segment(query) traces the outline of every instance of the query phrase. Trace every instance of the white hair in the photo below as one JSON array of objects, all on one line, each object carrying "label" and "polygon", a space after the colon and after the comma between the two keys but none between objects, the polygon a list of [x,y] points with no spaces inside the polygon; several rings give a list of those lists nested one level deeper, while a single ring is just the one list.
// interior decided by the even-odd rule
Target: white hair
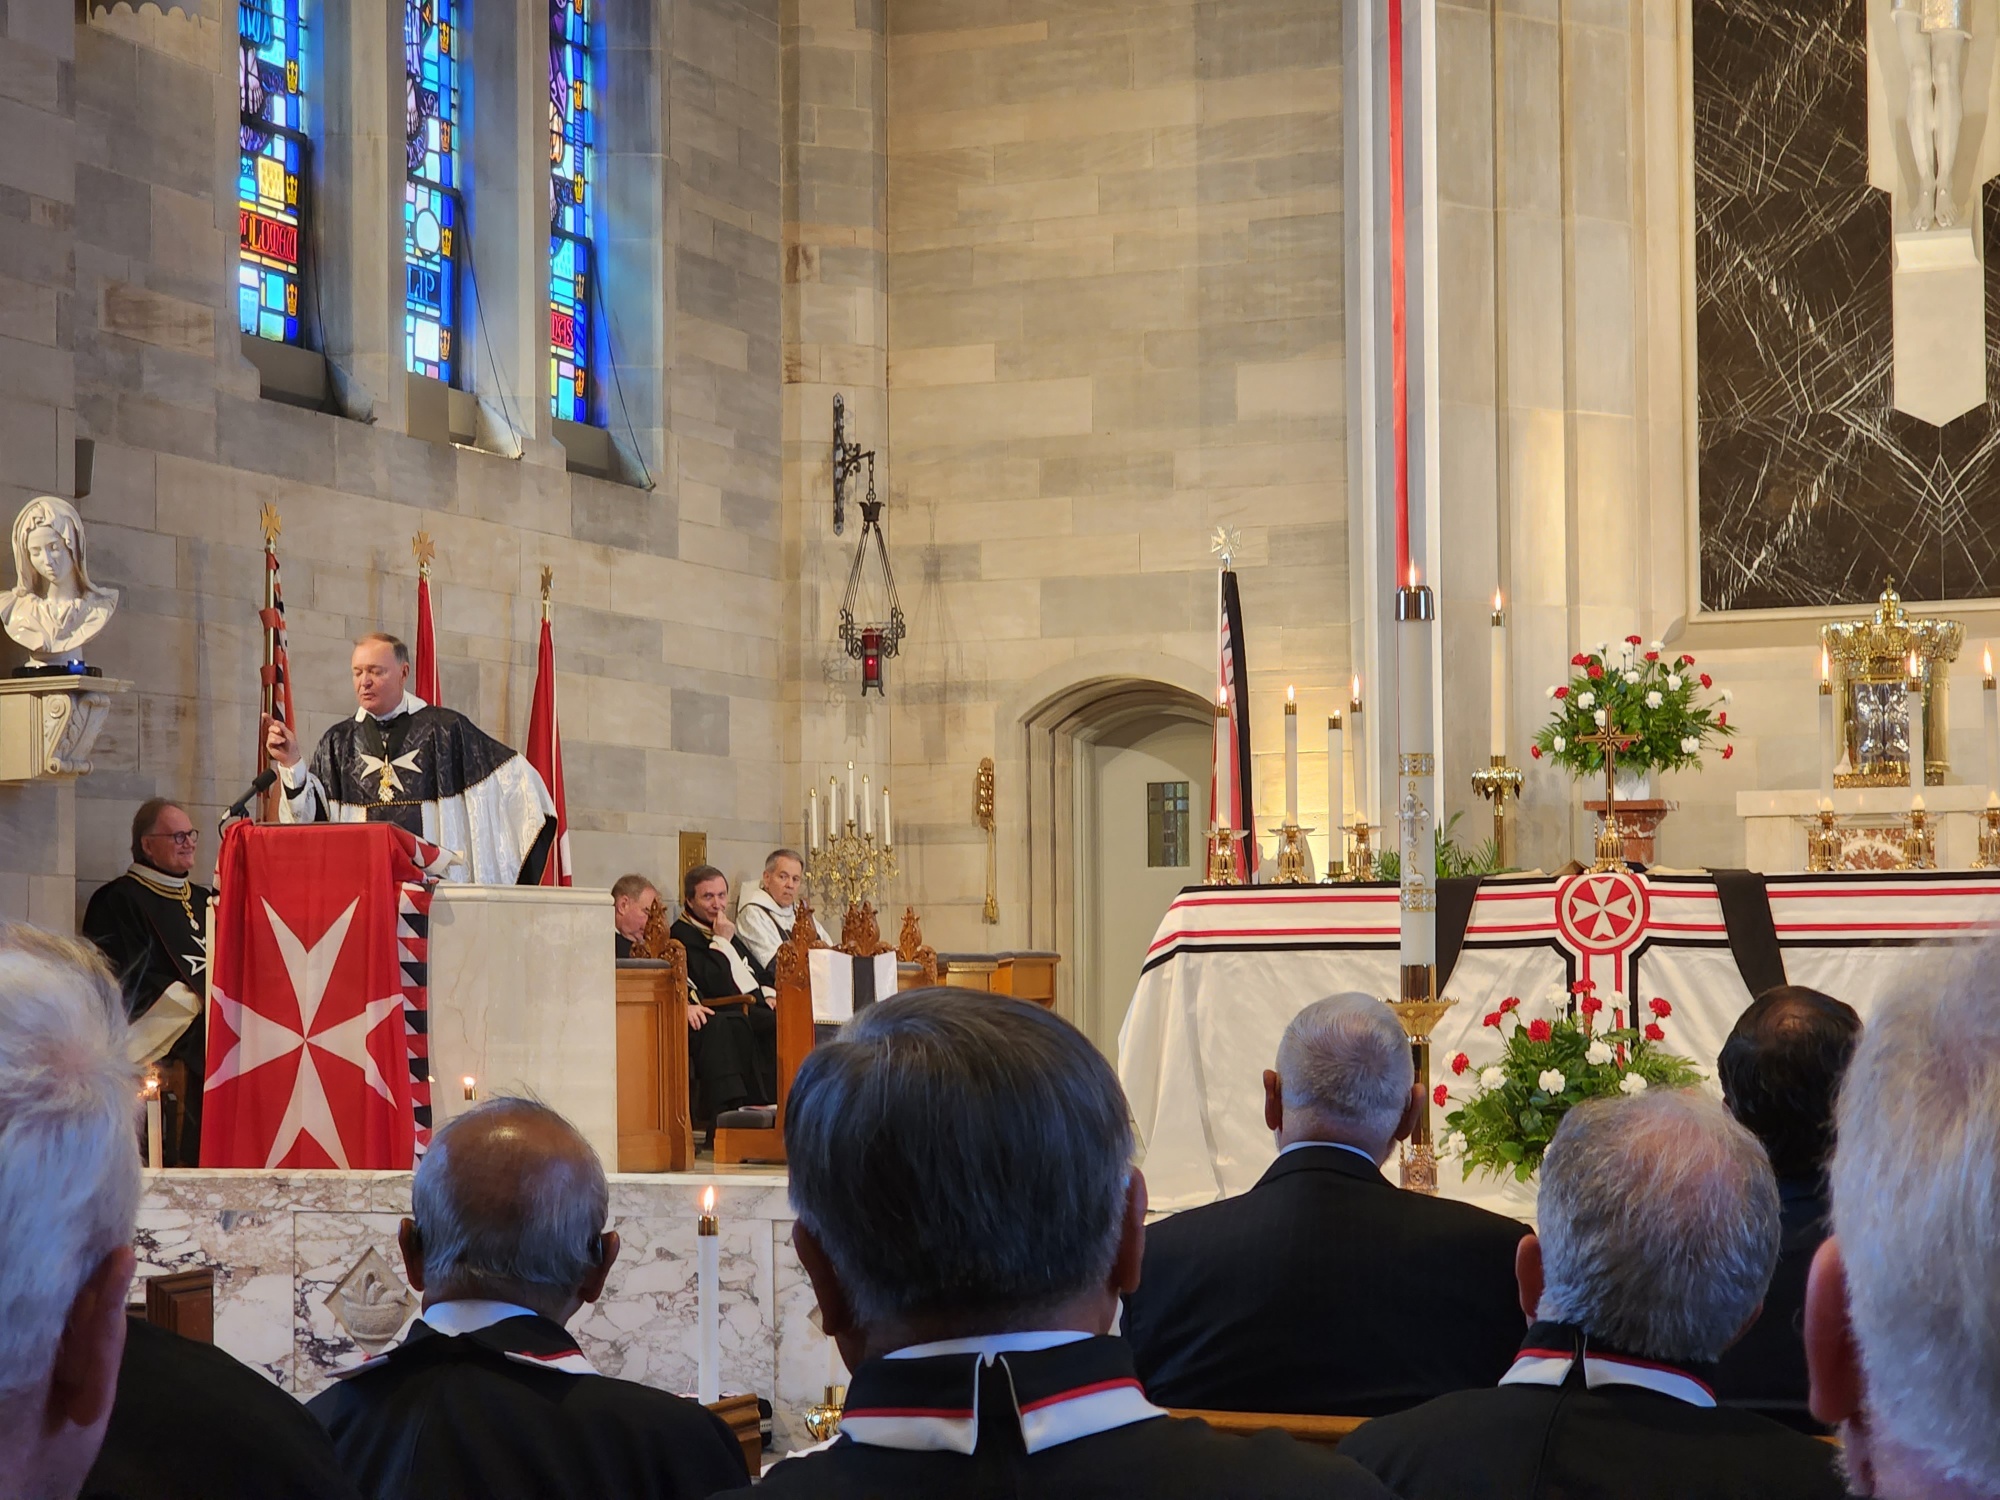
[{"label": "white hair", "polygon": [[1593,1099],[1571,1108],[1558,1128],[1543,1159],[1537,1214],[1545,1281],[1537,1313],[1540,1320],[1576,1324],[1589,1336],[1625,1353],[1671,1362],[1713,1363],[1748,1322],[1765,1295],[1776,1261],[1780,1235],[1777,1184],[1762,1145],[1716,1099],[1698,1090],[1659,1090],[1624,1099]]},{"label": "white hair", "polygon": [[1370,995],[1347,991],[1315,1002],[1296,1015],[1283,1034],[1276,1060],[1285,1110],[1303,1115],[1315,1128],[1379,1148],[1391,1143],[1415,1081],[1411,1042],[1388,1004]]},{"label": "white hair", "polygon": [[2000,1482],[2000,1279],[1994,1272],[2000,1249],[2000,947],[1987,941],[1938,984],[1913,983],[1868,1023],[1843,1081],[1836,1118],[1837,1145],[1831,1172],[1834,1225],[1846,1273],[1850,1319],[1862,1365],[1871,1426],[1881,1437],[1948,1477],[1992,1492]]},{"label": "white hair", "polygon": [[140,1191],[137,1072],[126,1056],[127,1018],[109,970],[92,948],[19,925],[0,924],[0,1402],[34,1389],[47,1377],[76,1293],[107,1254],[131,1242]]}]

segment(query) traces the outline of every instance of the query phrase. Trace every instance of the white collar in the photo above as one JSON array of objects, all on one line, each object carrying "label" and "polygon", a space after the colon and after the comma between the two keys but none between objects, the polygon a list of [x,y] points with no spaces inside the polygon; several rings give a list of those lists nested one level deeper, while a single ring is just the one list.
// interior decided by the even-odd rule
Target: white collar
[{"label": "white collar", "polygon": [[421,1311],[418,1317],[433,1331],[443,1335],[456,1336],[478,1331],[510,1318],[541,1316],[526,1307],[503,1301],[483,1299],[453,1299],[432,1304]]},{"label": "white collar", "polygon": [[884,1357],[891,1360],[924,1358],[947,1355],[978,1354],[984,1363],[991,1363],[993,1356],[1007,1352],[1043,1350],[1083,1341],[1093,1336],[1085,1332],[1057,1330],[1041,1330],[1003,1333],[947,1340],[909,1346],[889,1353]]},{"label": "white collar", "polygon": [[[406,691],[399,706],[386,715],[376,716],[378,722],[385,723],[402,714],[411,713],[429,706],[425,701]],[[357,706],[353,718],[355,722],[359,722],[371,716],[365,708]]]},{"label": "white collar", "polygon": [[[1608,1386],[1635,1386],[1662,1394],[1697,1407],[1712,1408],[1717,1405],[1713,1390],[1698,1378],[1672,1365],[1628,1356],[1586,1350],[1584,1361],[1585,1388],[1593,1390]],[[1525,1348],[1498,1384],[1560,1386],[1568,1377],[1576,1359],[1573,1350],[1551,1348]]]},{"label": "white collar", "polygon": [[127,874],[142,884],[158,887],[177,893],[189,885],[189,876],[170,874],[136,861],[128,866]]},{"label": "white collar", "polygon": [[795,915],[796,906],[780,906],[771,894],[760,885],[751,888],[743,894],[739,901],[739,912],[743,906],[758,906],[776,915],[790,917]]},{"label": "white collar", "polygon": [[1358,1147],[1347,1143],[1314,1141],[1297,1141],[1281,1149],[1277,1154],[1281,1157],[1304,1149],[1317,1148],[1327,1148],[1347,1151],[1358,1156],[1379,1172],[1382,1166],[1372,1155]]}]

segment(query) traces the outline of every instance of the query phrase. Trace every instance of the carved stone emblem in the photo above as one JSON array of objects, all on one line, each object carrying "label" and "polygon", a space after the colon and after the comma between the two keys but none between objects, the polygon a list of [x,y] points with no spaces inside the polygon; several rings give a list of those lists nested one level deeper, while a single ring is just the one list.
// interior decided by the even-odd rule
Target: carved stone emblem
[{"label": "carved stone emblem", "polygon": [[416,1310],[419,1302],[376,1248],[370,1247],[335,1287],[324,1301],[339,1325],[367,1355],[373,1355],[392,1342],[411,1313]]}]

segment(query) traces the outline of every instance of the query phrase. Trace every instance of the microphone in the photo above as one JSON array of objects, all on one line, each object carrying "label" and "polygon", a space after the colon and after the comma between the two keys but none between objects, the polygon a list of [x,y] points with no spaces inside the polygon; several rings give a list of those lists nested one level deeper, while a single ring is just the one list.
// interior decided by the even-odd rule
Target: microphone
[{"label": "microphone", "polygon": [[226,824],[234,819],[248,816],[248,806],[251,801],[269,789],[277,781],[277,772],[268,768],[258,775],[241,797],[228,808],[221,823]]}]

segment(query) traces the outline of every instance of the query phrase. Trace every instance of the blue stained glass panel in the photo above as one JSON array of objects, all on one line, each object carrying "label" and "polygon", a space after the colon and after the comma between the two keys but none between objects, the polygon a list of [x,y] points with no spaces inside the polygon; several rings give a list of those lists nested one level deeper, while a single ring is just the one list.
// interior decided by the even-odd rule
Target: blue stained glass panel
[{"label": "blue stained glass panel", "polygon": [[457,135],[460,116],[458,0],[405,0],[406,129],[405,255],[406,259],[406,369],[450,384],[454,381],[458,283],[456,264],[462,216]]},{"label": "blue stained glass panel", "polygon": [[303,76],[308,30],[303,0],[239,0],[239,327],[247,334],[296,344],[301,342],[300,311],[308,144]]},{"label": "blue stained glass panel", "polygon": [[592,0],[549,0],[551,21],[549,94],[551,247],[550,252],[550,363],[552,411],[557,417],[579,422],[590,421],[592,337],[590,319],[594,202],[594,104],[591,59]]}]

